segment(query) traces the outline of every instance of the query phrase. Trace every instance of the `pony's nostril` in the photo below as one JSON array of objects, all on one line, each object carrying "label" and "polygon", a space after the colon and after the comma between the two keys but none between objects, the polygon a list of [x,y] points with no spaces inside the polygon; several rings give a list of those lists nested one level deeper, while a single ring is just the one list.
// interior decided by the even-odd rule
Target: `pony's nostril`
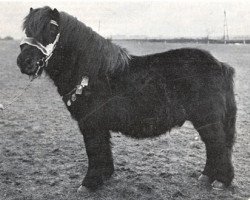
[{"label": "pony's nostril", "polygon": [[17,61],[17,65],[20,66],[21,62],[21,60],[18,56]]},{"label": "pony's nostril", "polygon": [[26,62],[24,63],[31,64],[31,59],[30,58],[26,58],[25,61]]}]

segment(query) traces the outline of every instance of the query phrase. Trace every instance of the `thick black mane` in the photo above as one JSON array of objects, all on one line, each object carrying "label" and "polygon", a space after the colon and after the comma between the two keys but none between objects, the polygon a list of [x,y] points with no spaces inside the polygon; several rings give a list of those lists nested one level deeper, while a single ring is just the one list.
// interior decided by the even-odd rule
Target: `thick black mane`
[{"label": "thick black mane", "polygon": [[23,29],[28,37],[32,37],[36,39],[41,42],[41,38],[42,34],[45,30],[44,30],[47,25],[48,25],[50,20],[51,20],[50,12],[51,8],[47,6],[41,9],[31,9],[29,14],[24,18],[23,27]]},{"label": "thick black mane", "polygon": [[60,12],[60,32],[62,36],[60,40],[60,45],[68,47],[84,56],[85,61],[85,65],[83,70],[88,72],[92,76],[96,76],[100,73],[113,73],[117,71],[121,71],[125,70],[128,66],[129,59],[130,57],[126,50],[114,44],[109,40],[104,38],[95,32],[89,27],[88,27],[83,23],[77,20],[75,17],[71,16],[64,12]]}]

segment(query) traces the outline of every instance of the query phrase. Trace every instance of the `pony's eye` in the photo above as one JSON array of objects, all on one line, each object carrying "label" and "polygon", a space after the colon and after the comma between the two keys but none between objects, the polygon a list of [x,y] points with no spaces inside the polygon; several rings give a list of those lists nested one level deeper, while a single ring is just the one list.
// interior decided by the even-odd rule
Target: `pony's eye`
[{"label": "pony's eye", "polygon": [[58,31],[58,29],[55,25],[51,24],[50,27],[50,35],[52,36],[56,36],[56,35]]},{"label": "pony's eye", "polygon": [[52,36],[52,37],[56,35],[56,33],[52,31],[50,32],[50,36]]},{"label": "pony's eye", "polygon": [[57,32],[53,30],[50,31],[50,36],[51,40],[54,40],[56,38]]}]

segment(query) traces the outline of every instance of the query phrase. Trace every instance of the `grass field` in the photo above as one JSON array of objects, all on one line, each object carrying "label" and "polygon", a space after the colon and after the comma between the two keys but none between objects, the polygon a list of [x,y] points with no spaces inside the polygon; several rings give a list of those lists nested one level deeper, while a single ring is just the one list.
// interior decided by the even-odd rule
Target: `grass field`
[{"label": "grass field", "polygon": [[[237,140],[234,148],[233,161],[235,168],[235,178],[233,186],[224,191],[215,191],[197,182],[198,177],[205,164],[205,155],[204,146],[197,133],[189,123],[185,123],[183,127],[172,131],[158,138],[142,140],[127,138],[118,133],[114,133],[112,138],[114,158],[116,171],[113,177],[99,190],[93,194],[89,192],[78,194],[76,192],[87,170],[87,159],[82,137],[75,123],[71,118],[53,84],[48,77],[43,76],[39,79],[35,80],[23,96],[6,110],[0,113],[0,200],[52,200],[103,199],[112,200],[127,199],[193,199],[197,200],[224,199],[250,199],[250,78],[250,46],[224,45],[178,44],[153,43],[147,42],[140,43],[116,41],[122,46],[127,48],[131,53],[139,55],[158,52],[181,47],[196,47],[208,50],[218,59],[231,65],[236,69],[235,86],[236,98],[238,107],[237,128]],[[6,105],[29,81],[27,76],[21,74],[16,64],[16,58],[19,52],[18,41],[0,41],[0,103]]]}]

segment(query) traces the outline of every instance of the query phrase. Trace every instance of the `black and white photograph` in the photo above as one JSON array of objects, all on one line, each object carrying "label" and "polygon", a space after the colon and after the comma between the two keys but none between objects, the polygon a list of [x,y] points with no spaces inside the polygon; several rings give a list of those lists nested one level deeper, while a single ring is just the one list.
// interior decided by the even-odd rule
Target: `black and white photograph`
[{"label": "black and white photograph", "polygon": [[250,200],[250,11],[250,1],[246,0],[59,0],[0,0],[0,200],[189,200]]}]

